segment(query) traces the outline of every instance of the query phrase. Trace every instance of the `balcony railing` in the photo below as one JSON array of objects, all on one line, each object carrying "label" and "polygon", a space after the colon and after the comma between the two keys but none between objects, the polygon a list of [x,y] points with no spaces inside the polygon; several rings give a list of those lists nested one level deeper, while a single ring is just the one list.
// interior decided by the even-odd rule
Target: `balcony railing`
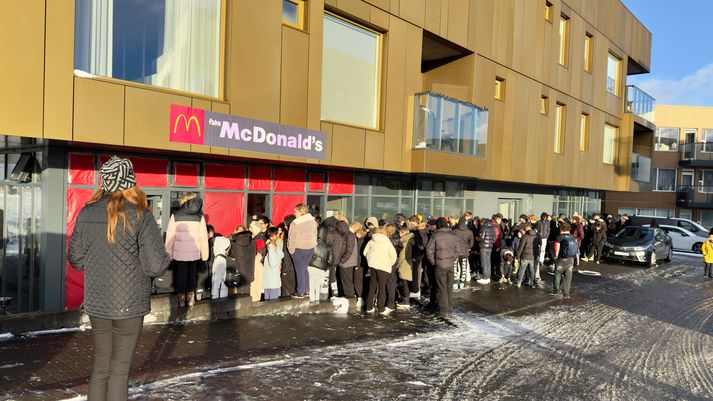
[{"label": "balcony railing", "polygon": [[692,186],[678,186],[676,192],[677,206],[685,208],[696,207],[709,207],[713,208],[713,187],[707,186],[696,185]]},{"label": "balcony railing", "polygon": [[484,157],[487,140],[488,122],[488,110],[477,106],[441,95],[429,92],[415,94],[414,111],[414,149],[424,149],[462,154],[472,156]]},{"label": "balcony railing", "polygon": [[713,161],[713,142],[697,142],[693,143],[684,143],[679,146],[680,156],[681,160],[692,160]]},{"label": "balcony railing", "polygon": [[628,85],[626,88],[626,112],[635,114],[650,122],[654,122],[654,113],[655,99],[645,92],[634,85]]},{"label": "balcony railing", "polygon": [[650,182],[651,174],[651,158],[635,153],[632,154],[631,173],[631,178],[633,181],[644,182]]}]

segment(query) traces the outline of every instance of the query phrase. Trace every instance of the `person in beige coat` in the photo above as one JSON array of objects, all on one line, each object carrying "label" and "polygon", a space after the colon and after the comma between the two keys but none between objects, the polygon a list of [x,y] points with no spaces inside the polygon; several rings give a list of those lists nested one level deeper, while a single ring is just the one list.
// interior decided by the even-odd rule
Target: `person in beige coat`
[{"label": "person in beige coat", "polygon": [[[265,246],[265,242],[262,238],[260,241],[255,259],[254,276],[254,280],[251,284],[250,293],[253,302],[259,302],[261,299],[263,291],[263,274],[264,270],[263,261],[264,256],[262,251]],[[259,221],[254,221],[249,225],[249,230],[252,234],[254,240],[258,240],[262,231]]]},{"label": "person in beige coat", "polygon": [[[388,280],[392,280],[392,268],[397,260],[397,255],[395,249],[386,233],[386,230],[384,226],[375,228],[370,240],[365,247],[363,253],[367,260],[372,277],[376,277],[376,285],[378,289],[377,304],[377,309],[380,314],[388,314],[395,309],[395,292],[394,287],[387,285]],[[371,312],[374,310],[373,303],[373,292],[370,291],[367,301],[367,312]],[[386,307],[387,297],[389,301],[389,307]],[[374,280],[371,280],[370,285],[374,284]]]},{"label": "person in beige coat", "polygon": [[400,230],[400,232],[402,247],[398,257],[398,277],[401,282],[400,298],[399,307],[410,308],[410,292],[411,282],[413,279],[413,249],[415,245],[414,235],[407,226],[403,226]]}]

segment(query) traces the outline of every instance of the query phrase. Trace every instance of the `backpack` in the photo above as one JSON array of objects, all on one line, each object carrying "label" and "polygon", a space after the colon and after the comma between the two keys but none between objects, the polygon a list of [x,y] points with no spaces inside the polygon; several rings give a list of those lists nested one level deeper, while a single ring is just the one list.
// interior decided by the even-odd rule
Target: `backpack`
[{"label": "backpack", "polygon": [[232,288],[236,287],[240,284],[241,280],[241,275],[237,268],[237,263],[236,259],[226,255],[216,255],[216,257],[223,257],[226,261],[226,271],[225,276],[224,283],[228,288]]},{"label": "backpack", "polygon": [[560,247],[559,258],[573,258],[577,256],[578,248],[577,241],[572,235],[568,234],[564,235],[560,243]]}]

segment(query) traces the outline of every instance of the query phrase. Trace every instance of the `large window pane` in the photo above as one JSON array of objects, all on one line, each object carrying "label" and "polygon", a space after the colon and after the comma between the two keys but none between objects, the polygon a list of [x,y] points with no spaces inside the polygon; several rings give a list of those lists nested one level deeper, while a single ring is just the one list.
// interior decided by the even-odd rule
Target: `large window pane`
[{"label": "large window pane", "polygon": [[400,186],[400,178],[396,177],[386,177],[376,176],[376,183],[373,188],[373,194],[378,195],[398,195]]},{"label": "large window pane", "polygon": [[354,198],[354,213],[353,220],[364,224],[365,220],[370,216],[369,209],[369,198],[364,196],[358,196]]},{"label": "large window pane", "polygon": [[703,225],[705,227],[712,227],[713,225],[713,211],[709,210],[700,210],[698,211],[699,219],[699,224]]},{"label": "large window pane", "polygon": [[677,151],[678,149],[680,130],[679,128],[665,128],[661,127],[656,129],[656,136],[655,151]]},{"label": "large window pane", "polygon": [[458,104],[452,100],[444,99],[443,102],[442,118],[441,133],[441,151],[455,152],[459,152],[458,145]]},{"label": "large window pane", "polygon": [[616,56],[610,53],[609,53],[608,57],[607,72],[607,78],[606,87],[607,91],[618,96],[619,94],[619,81],[621,65],[621,60]]},{"label": "large window pane", "polygon": [[351,218],[352,210],[352,196],[328,196],[325,211],[325,217],[328,217],[336,215],[342,215]]},{"label": "large window pane", "polygon": [[703,146],[703,151],[706,152],[713,152],[713,129],[703,129],[702,132],[702,138],[704,143]]},{"label": "large window pane", "polygon": [[418,198],[417,203],[416,209],[416,213],[423,216],[427,216],[431,214],[432,209],[432,205],[431,198]]},{"label": "large window pane", "polygon": [[393,222],[395,214],[399,212],[399,197],[372,197],[372,215],[379,219],[383,219],[389,222]]},{"label": "large window pane", "polygon": [[471,155],[475,155],[477,137],[476,136],[476,128],[475,124],[476,120],[476,111],[475,107],[464,104],[460,106],[460,125],[459,130],[460,134],[459,139],[459,148],[461,153]]},{"label": "large window pane", "polygon": [[605,124],[604,137],[603,158],[603,162],[607,164],[614,164],[616,157],[616,144],[617,134],[618,128],[607,124]]},{"label": "large window pane", "polygon": [[399,208],[400,212],[408,217],[414,212],[413,203],[413,199],[411,198],[401,197],[400,200]]},{"label": "large window pane", "polygon": [[675,191],[676,169],[657,169],[657,174],[656,191]]},{"label": "large window pane", "polygon": [[381,45],[381,35],[335,16],[325,13],[324,19],[323,48],[322,89],[321,115],[323,119],[372,128],[378,128],[378,122]]},{"label": "large window pane", "polygon": [[443,215],[456,217],[457,218],[461,216],[464,212],[464,200],[455,198],[446,198],[444,202],[444,213]]},{"label": "large window pane", "polygon": [[75,12],[75,68],[91,74],[164,87],[214,97],[220,97],[221,37],[221,0],[77,0]]}]

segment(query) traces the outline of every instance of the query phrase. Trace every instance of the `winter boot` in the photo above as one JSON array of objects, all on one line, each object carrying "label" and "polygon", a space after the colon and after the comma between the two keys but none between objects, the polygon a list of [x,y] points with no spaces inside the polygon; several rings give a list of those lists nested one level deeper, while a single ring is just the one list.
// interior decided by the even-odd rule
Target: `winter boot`
[{"label": "winter boot", "polygon": [[189,307],[193,307],[195,304],[195,293],[193,292],[189,292],[187,295],[187,306]]}]

